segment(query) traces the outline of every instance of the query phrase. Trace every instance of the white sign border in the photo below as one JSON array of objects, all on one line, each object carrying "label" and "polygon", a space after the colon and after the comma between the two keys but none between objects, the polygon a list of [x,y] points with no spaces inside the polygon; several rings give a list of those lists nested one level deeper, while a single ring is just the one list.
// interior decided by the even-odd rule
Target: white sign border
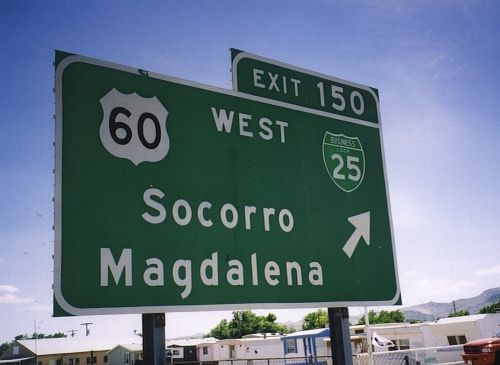
[{"label": "white sign border", "polygon": [[[56,67],[55,78],[56,113],[55,117],[56,123],[55,154],[55,195],[54,199],[55,217],[54,225],[55,239],[54,262],[54,297],[61,309],[71,315],[82,315],[138,314],[145,313],[211,311],[254,309],[278,309],[363,306],[386,306],[395,304],[400,296],[400,289],[394,244],[391,214],[389,208],[389,216],[397,290],[393,299],[385,301],[368,301],[279,303],[254,303],[232,304],[190,305],[126,307],[84,308],[75,307],[66,301],[63,295],[61,286],[62,246],[62,156],[63,135],[62,104],[62,80],[65,69],[72,64],[80,62],[130,73],[155,79],[162,80],[250,100],[313,114],[379,129],[380,123],[369,122],[307,108],[274,100],[250,95],[231,90],[224,89],[151,72],[146,72],[140,69],[78,55],[71,54],[59,62]],[[389,198],[386,179],[387,197]],[[384,162],[384,178],[386,178]]]}]

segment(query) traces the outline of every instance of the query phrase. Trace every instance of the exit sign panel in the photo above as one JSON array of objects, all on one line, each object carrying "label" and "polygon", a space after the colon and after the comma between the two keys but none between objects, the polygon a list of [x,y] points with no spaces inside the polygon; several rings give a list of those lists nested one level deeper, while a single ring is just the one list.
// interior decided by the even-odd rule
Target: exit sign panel
[{"label": "exit sign panel", "polygon": [[305,111],[302,107],[211,87],[80,56],[59,54],[56,70],[56,205],[55,297],[58,305],[67,313],[75,315],[250,308],[311,307],[392,304],[399,296],[378,122],[358,123],[349,117],[333,117]]}]

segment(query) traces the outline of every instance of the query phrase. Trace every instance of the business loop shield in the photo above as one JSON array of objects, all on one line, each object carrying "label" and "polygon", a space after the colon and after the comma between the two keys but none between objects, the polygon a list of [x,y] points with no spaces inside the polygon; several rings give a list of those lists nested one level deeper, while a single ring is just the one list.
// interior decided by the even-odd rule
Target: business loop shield
[{"label": "business loop shield", "polygon": [[322,148],[324,164],[327,172],[334,183],[342,190],[349,193],[357,189],[361,184],[363,180],[365,172],[365,157],[362,145],[360,139],[356,137],[347,136],[343,134],[335,134],[327,131],[324,136]]}]

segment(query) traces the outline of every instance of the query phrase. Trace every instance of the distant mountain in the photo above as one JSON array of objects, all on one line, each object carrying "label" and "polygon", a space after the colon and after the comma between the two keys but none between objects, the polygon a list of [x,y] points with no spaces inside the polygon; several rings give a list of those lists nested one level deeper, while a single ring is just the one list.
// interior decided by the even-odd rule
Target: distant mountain
[{"label": "distant mountain", "polygon": [[[453,302],[446,303],[430,302],[413,306],[406,307],[400,309],[405,316],[406,321],[431,321],[442,318],[445,318],[454,311]],[[481,308],[498,302],[500,298],[500,287],[489,289],[479,295],[471,298],[455,300],[455,307],[457,311],[464,310],[468,310],[470,314],[477,314]],[[354,326],[363,315],[363,314],[355,316],[350,316],[350,322]]]},{"label": "distant mountain", "polygon": [[[453,302],[445,303],[430,302],[400,309],[404,314],[407,321],[432,321],[441,318],[447,317],[454,309]],[[481,308],[497,302],[500,298],[500,287],[489,289],[479,295],[471,298],[455,300],[455,307],[457,311],[464,310],[468,310],[470,314],[477,314]],[[302,330],[303,319],[295,322],[290,321],[278,323],[285,325],[298,331]],[[175,339],[203,338],[205,334],[201,333],[197,333],[189,336],[181,337]],[[358,315],[356,316],[350,316],[349,321],[354,326],[363,315]]]},{"label": "distant mountain", "polygon": [[302,330],[302,326],[304,322],[303,318],[302,320],[296,321],[297,322],[289,321],[285,322],[281,322],[279,323],[295,330],[296,331],[300,331]]},{"label": "distant mountain", "polygon": [[[401,309],[404,314],[407,321],[415,320],[426,321],[430,321],[441,318],[448,317],[449,314],[454,311],[453,301],[448,303],[443,303],[431,302],[408,307]],[[475,314],[479,312],[480,309],[486,306],[497,302],[500,298],[500,287],[489,289],[479,295],[471,298],[455,300],[455,308],[457,311],[466,310],[471,314]]]}]

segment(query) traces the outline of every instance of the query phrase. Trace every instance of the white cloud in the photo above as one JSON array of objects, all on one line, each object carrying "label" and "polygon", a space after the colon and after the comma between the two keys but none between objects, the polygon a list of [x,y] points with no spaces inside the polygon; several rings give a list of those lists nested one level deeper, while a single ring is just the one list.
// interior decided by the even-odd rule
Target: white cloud
[{"label": "white cloud", "polygon": [[23,298],[13,294],[8,293],[6,294],[0,295],[0,304],[12,304],[25,303],[32,302],[32,299],[28,298]]},{"label": "white cloud", "polygon": [[500,265],[496,265],[492,267],[485,269],[475,271],[475,274],[481,276],[492,275],[496,275],[500,274]]},{"label": "white cloud", "polygon": [[19,292],[19,288],[16,287],[11,285],[0,285],[0,292],[14,293]]},{"label": "white cloud", "polygon": [[19,293],[19,288],[16,287],[11,285],[0,285],[0,304],[11,304],[26,303],[31,302],[34,300],[30,298],[24,298],[17,295],[18,291]]}]

